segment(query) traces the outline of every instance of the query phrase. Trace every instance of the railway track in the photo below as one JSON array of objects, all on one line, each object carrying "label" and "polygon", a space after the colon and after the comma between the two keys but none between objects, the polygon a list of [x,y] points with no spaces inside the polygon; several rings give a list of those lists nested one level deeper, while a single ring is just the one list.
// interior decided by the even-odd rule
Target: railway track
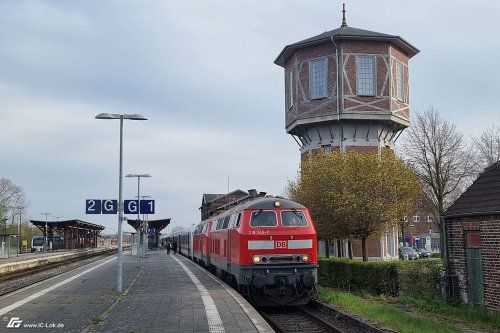
[{"label": "railway track", "polygon": [[10,273],[7,273],[0,275],[0,296],[4,295],[28,286],[48,279],[71,270],[78,268],[105,257],[115,254],[116,250],[104,253],[93,253],[86,256],[79,257],[66,260],[60,262],[56,262],[43,265]]},{"label": "railway track", "polygon": [[297,332],[325,333],[332,332],[343,332],[332,324],[325,321],[312,314],[297,307],[291,307],[289,308],[274,308],[270,309],[268,308],[264,310],[260,309],[259,311],[263,318],[272,326],[275,331],[280,333]]},{"label": "railway track", "polygon": [[258,311],[262,316],[273,328],[276,332],[283,333],[294,333],[301,332],[308,333],[317,332],[352,333],[357,332],[382,333],[387,331],[377,328],[347,314],[334,309],[322,303],[315,301],[311,301],[309,305],[297,307],[267,308],[259,308]]}]

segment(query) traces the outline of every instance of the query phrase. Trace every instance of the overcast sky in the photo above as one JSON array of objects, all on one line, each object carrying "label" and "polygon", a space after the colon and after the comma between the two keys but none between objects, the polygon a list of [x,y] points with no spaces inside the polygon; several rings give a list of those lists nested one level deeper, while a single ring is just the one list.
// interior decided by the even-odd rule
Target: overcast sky
[{"label": "overcast sky", "polygon": [[[340,27],[342,1],[259,0],[255,1],[148,0],[42,1],[0,0],[0,176],[23,188],[31,203],[24,214],[30,219],[45,220],[44,212],[67,219],[78,219],[107,226],[109,233],[116,232],[117,215],[85,215],[85,199],[118,199],[119,121],[94,119],[101,112],[146,115],[149,121],[124,121],[124,173],[150,173],[152,178],[141,180],[141,195],[150,195],[156,202],[156,214],[149,219],[172,218],[172,225],[189,226],[199,221],[202,193],[224,193],[228,190],[255,188],[273,194],[282,194],[288,179],[295,179],[300,158],[299,147],[284,129],[284,96],[283,69],[273,62],[284,46]],[[352,27],[400,36],[421,50],[410,62],[410,102],[413,110],[423,111],[432,105],[446,118],[454,122],[467,138],[499,123],[500,111],[498,70],[500,1],[423,1],[379,0],[375,1],[346,1],[347,23]],[[137,178],[124,178],[124,199],[132,199],[137,193]]]}]

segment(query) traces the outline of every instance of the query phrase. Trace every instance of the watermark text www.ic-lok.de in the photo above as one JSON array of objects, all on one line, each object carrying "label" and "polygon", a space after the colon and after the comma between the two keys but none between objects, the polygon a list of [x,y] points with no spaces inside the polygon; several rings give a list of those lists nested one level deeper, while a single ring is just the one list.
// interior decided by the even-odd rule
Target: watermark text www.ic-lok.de
[{"label": "watermark text www.ic-lok.de", "polygon": [[14,317],[10,318],[10,320],[6,317],[5,316],[3,321],[8,322],[6,328],[14,329],[17,328],[23,328],[44,329],[44,328],[51,329],[63,329],[65,325],[62,323],[33,322],[27,323],[23,323],[23,319],[22,321],[19,317]]}]

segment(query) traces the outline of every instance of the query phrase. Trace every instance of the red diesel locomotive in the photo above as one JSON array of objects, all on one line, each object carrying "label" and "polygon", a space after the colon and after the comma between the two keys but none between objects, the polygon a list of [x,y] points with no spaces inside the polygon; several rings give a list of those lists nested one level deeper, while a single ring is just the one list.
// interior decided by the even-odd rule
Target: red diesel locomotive
[{"label": "red diesel locomotive", "polygon": [[308,303],[312,297],[315,290],[317,263],[317,246],[316,233],[307,208],[295,202],[280,197],[256,197],[199,223],[193,230],[176,236],[176,240],[180,245],[181,253],[208,268],[232,285],[255,305],[261,306],[290,305],[299,305]]}]

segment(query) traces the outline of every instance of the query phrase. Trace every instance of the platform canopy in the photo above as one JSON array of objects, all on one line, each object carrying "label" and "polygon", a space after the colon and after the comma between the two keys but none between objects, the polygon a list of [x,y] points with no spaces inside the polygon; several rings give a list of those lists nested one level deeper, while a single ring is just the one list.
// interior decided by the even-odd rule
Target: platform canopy
[{"label": "platform canopy", "polygon": [[[148,225],[148,228],[154,229],[157,232],[159,232],[165,228],[170,224],[171,218],[166,218],[168,219],[151,220],[147,221]],[[137,222],[136,219],[127,219],[128,224],[134,228],[135,230]]]},{"label": "platform canopy", "polygon": [[101,225],[94,224],[89,222],[83,221],[76,219],[72,220],[52,221],[30,220],[30,222],[44,232],[45,232],[46,225],[49,230],[56,230],[61,231],[66,229],[70,227],[74,228],[85,229],[95,231],[99,234],[105,227]]}]

